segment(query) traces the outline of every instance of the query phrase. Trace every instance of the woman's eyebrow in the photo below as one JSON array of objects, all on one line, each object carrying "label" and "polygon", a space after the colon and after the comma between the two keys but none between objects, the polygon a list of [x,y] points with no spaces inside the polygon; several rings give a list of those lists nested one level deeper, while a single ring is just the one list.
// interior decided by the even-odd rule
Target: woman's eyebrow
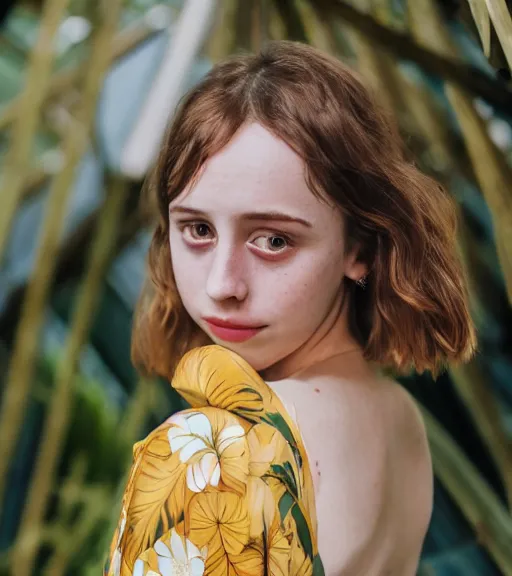
[{"label": "woman's eyebrow", "polygon": [[[295,222],[310,228],[313,226],[311,222],[298,217],[292,216],[284,213],[273,211],[268,211],[266,212],[253,212],[241,214],[239,218],[247,220],[265,220],[272,221]],[[180,206],[176,206],[169,209],[169,214],[178,213],[191,214],[197,216],[202,215],[207,217],[207,213],[197,209]]]}]

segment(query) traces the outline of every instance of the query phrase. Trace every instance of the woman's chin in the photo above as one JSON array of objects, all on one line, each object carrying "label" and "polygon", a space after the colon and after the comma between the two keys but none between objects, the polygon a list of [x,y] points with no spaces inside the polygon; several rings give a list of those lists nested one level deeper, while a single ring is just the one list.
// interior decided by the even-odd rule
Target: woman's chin
[{"label": "woman's chin", "polygon": [[218,337],[213,334],[208,334],[201,326],[194,340],[194,347],[213,345],[221,346],[236,353],[252,366],[251,367],[260,374],[280,362],[287,354],[284,354],[276,356],[276,351],[275,347],[270,346],[268,341],[262,342],[257,336],[240,342],[231,342]]}]

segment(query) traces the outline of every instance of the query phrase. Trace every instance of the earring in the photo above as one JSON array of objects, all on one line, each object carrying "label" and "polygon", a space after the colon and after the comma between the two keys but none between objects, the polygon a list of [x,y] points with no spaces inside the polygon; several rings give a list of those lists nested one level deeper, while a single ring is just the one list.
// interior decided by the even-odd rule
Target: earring
[{"label": "earring", "polygon": [[367,286],[368,282],[367,277],[366,275],[357,280],[355,284],[363,290],[365,290]]}]

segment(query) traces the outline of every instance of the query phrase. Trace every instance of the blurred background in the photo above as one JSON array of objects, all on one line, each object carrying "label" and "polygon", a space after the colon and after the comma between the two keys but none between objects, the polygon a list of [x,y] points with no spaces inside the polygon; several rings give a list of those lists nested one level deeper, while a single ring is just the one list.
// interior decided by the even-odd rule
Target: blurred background
[{"label": "blurred background", "polygon": [[462,576],[512,574],[512,139],[512,3],[503,0],[41,0],[3,1],[0,10],[0,574],[99,575],[118,515],[133,444],[184,404],[166,382],[139,378],[130,363],[129,348],[132,313],[145,273],[145,258],[151,234],[151,215],[139,205],[144,179],[153,162],[166,125],[182,95],[220,59],[239,50],[257,51],[268,39],[289,38],[312,44],[332,53],[360,72],[397,118],[412,158],[422,169],[437,178],[455,198],[459,211],[458,244],[470,284],[472,312],[479,332],[479,353],[469,365],[448,370],[435,381],[428,374],[400,379],[418,401],[426,421],[435,472],[435,506],[420,565],[419,575]]}]

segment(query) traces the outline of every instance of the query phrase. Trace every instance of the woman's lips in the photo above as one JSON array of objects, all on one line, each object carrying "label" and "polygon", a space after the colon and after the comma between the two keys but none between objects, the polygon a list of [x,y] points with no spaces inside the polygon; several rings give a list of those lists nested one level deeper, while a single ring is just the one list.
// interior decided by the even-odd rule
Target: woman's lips
[{"label": "woman's lips", "polygon": [[262,330],[265,327],[249,328],[242,328],[222,327],[214,324],[209,321],[206,321],[211,332],[220,339],[230,342],[242,342],[247,340]]}]

